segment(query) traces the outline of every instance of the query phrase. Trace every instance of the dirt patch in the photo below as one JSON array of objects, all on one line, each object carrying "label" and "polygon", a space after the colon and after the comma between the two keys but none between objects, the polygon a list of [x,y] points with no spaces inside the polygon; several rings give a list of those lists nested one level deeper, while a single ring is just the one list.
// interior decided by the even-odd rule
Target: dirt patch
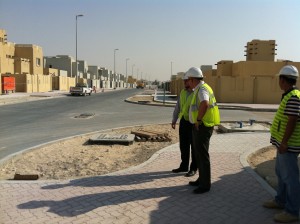
[{"label": "dirt patch", "polygon": [[38,174],[41,179],[67,179],[106,174],[141,164],[150,158],[157,151],[167,146],[178,142],[178,128],[172,129],[170,124],[164,124],[160,125],[152,125],[118,129],[104,133],[115,134],[129,134],[140,129],[149,130],[158,130],[161,132],[166,132],[171,140],[159,142],[154,141],[136,142],[129,146],[123,145],[101,145],[89,144],[88,141],[92,135],[87,135],[66,140],[28,151],[13,157],[0,166],[0,179],[12,179],[16,173],[23,174]]},{"label": "dirt patch", "polygon": [[129,101],[134,102],[146,101],[153,102],[153,96],[149,95],[151,96],[144,95],[146,96],[135,96],[128,98]]}]

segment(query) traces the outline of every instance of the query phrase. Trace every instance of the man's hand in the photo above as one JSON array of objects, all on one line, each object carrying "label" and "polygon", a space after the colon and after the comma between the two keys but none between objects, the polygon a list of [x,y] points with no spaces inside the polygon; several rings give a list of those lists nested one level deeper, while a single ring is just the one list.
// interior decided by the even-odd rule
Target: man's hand
[{"label": "man's hand", "polygon": [[172,123],[171,125],[174,130],[176,127],[176,123]]},{"label": "man's hand", "polygon": [[278,149],[278,152],[281,154],[286,153],[288,148],[287,144],[281,143]]}]

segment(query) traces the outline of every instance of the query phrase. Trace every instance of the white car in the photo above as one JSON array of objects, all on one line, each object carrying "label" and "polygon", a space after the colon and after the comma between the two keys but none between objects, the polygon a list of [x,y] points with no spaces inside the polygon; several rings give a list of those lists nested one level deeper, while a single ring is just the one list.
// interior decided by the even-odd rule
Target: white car
[{"label": "white car", "polygon": [[81,95],[85,96],[88,95],[86,94],[91,95],[92,91],[93,91],[92,88],[91,88],[85,83],[77,83],[75,87],[70,87],[70,94],[73,95]]}]

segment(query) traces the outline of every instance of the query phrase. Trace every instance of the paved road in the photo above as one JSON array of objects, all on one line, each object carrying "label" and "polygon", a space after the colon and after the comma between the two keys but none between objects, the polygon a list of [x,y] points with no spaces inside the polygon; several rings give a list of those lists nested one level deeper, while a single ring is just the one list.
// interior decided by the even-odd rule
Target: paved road
[{"label": "paved road", "polygon": [[[22,103],[0,106],[0,137],[0,159],[11,154],[22,150],[31,147],[51,141],[67,137],[106,129],[143,124],[160,123],[170,122],[172,108],[168,107],[150,107],[139,105],[131,104],[124,102],[125,99],[142,91],[133,89],[114,91],[96,94],[91,96],[83,97],[70,96]],[[95,115],[90,119],[75,119],[74,117],[86,113]]]}]

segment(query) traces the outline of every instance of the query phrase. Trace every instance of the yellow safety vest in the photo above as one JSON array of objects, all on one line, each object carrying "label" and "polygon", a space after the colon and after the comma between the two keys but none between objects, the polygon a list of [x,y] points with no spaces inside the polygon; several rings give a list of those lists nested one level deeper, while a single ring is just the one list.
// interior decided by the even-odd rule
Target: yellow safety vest
[{"label": "yellow safety vest", "polygon": [[190,115],[189,113],[190,122],[194,124],[197,122],[198,112],[200,104],[200,99],[198,99],[198,93],[200,89],[201,88],[205,88],[209,94],[209,107],[206,112],[203,118],[202,119],[203,124],[207,127],[212,127],[220,124],[220,115],[219,111],[213,91],[209,85],[205,83],[201,85],[194,91],[193,96],[190,107]]},{"label": "yellow safety vest", "polygon": [[[296,89],[294,89],[284,96],[277,111],[273,121],[272,123],[271,130],[270,128],[271,136],[279,143],[277,144],[281,144],[286,128],[288,120],[288,116],[283,114],[286,107],[286,105],[291,96],[298,96],[300,99],[300,91]],[[299,153],[300,147],[300,122],[298,121],[292,135],[291,136],[288,141],[289,152],[290,151],[298,151]]]},{"label": "yellow safety vest", "polygon": [[192,93],[188,96],[187,97],[188,91],[184,89],[182,91],[181,89],[180,98],[180,109],[179,118],[180,120],[183,116],[184,118],[184,119],[188,121],[189,119],[189,109],[193,94]]}]

